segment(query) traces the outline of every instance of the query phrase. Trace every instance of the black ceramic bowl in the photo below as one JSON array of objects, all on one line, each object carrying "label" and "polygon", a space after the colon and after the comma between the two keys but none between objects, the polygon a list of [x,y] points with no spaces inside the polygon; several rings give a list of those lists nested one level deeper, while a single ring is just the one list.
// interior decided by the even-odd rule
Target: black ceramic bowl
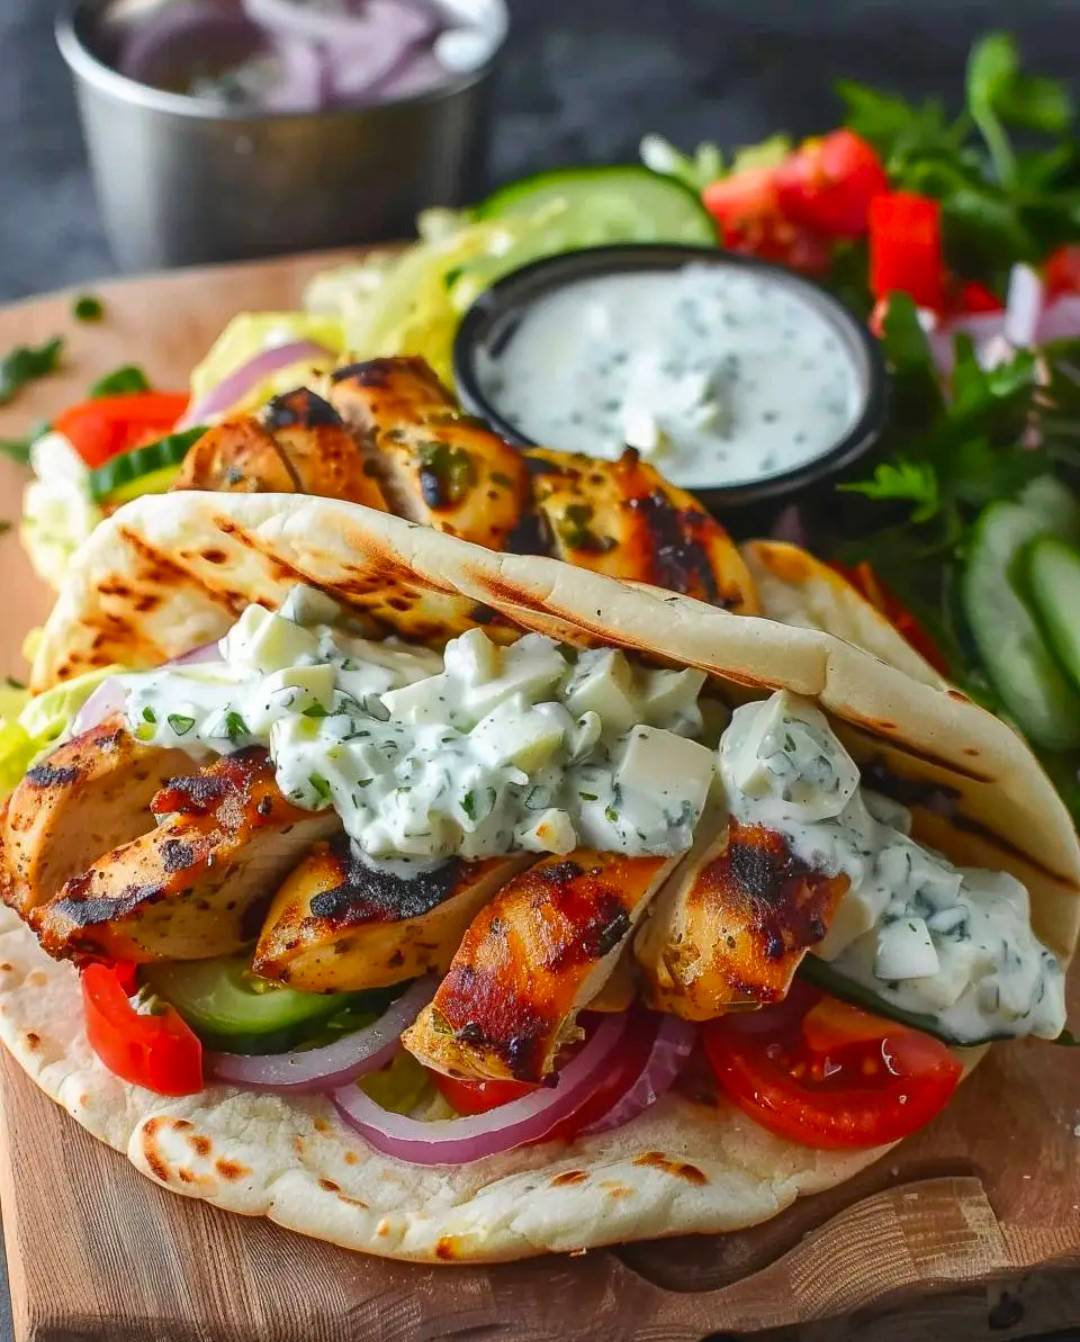
[{"label": "black ceramic bowl", "polygon": [[[801,499],[844,470],[870,449],[884,427],[887,413],[887,375],[878,344],[862,322],[822,287],[780,266],[717,249],[671,244],[626,244],[566,253],[530,264],[506,276],[479,297],[464,316],[454,345],[454,370],[460,399],[468,411],[481,417],[509,441],[522,448],[536,445],[500,414],[481,389],[477,371],[479,359],[496,357],[513,337],[529,307],[549,292],[584,280],[616,273],[679,270],[691,263],[737,268],[767,274],[775,283],[795,291],[830,324],[853,360],[862,396],[862,409],[850,431],[816,458],[787,472],[743,483],[694,487],[694,492],[714,509],[780,506]],[[544,446],[559,448],[553,441]]]}]

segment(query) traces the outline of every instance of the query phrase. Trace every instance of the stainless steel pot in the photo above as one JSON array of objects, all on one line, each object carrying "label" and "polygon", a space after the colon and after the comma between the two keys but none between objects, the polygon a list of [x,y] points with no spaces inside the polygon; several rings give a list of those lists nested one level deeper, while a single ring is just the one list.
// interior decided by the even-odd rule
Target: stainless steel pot
[{"label": "stainless steel pot", "polygon": [[356,243],[410,233],[417,210],[432,205],[455,205],[475,196],[483,187],[492,63],[471,75],[451,77],[435,91],[401,101],[301,114],[237,112],[137,83],[110,68],[110,12],[115,0],[81,0],[57,23],[58,46],[73,73],[100,206],[116,261],[125,269],[140,270]]}]

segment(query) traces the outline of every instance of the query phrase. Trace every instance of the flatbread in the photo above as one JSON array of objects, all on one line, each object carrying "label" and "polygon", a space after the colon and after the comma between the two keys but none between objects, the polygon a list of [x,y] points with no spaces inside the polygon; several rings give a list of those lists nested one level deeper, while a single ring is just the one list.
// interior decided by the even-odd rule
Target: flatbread
[{"label": "flatbread", "polygon": [[[33,681],[41,689],[85,667],[119,660],[150,665],[221,635],[248,599],[276,604],[298,580],[322,588],[380,629],[440,641],[481,617],[505,638],[533,628],[576,643],[608,642],[665,664],[700,666],[733,703],[783,687],[817,698],[863,766],[880,762],[928,802],[916,808],[916,828],[945,851],[1013,871],[1030,886],[1036,931],[1061,957],[1071,956],[1080,924],[1080,853],[1068,814],[1021,738],[954,690],[918,679],[819,629],[733,615],[680,596],[621,583],[546,559],[492,553],[355,505],[298,496],[178,494],[136,501],[99,527],[81,551],[39,646]],[[574,1142],[531,1147],[457,1168],[406,1165],[373,1152],[321,1098],[281,1098],[214,1086],[194,1098],[165,1099],[119,1081],[96,1060],[85,1039],[75,971],[47,959],[12,911],[0,914],[0,1035],[33,1080],[95,1136],[125,1153],[140,1171],[173,1190],[354,1249],[408,1260],[491,1262],[661,1235],[735,1230],[770,1218],[798,1197],[841,1183],[883,1152],[816,1152],[775,1138],[722,1100],[706,1104],[672,1094],[622,1130]],[[947,825],[929,796],[947,796],[954,815]]]}]

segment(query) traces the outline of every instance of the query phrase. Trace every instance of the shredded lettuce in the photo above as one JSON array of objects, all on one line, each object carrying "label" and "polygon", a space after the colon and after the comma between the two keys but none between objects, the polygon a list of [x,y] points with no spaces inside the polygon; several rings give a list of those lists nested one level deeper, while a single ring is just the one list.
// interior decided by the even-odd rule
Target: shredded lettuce
[{"label": "shredded lettuce", "polygon": [[104,680],[124,669],[117,665],[83,674],[33,698],[24,687],[11,682],[0,686],[0,798],[14,789],[27,771],[39,758],[50,751],[68,735],[75,716],[90,696]]},{"label": "shredded lettuce", "polygon": [[102,519],[102,513],[90,494],[88,469],[71,443],[61,434],[51,431],[35,441],[30,448],[30,462],[34,477],[24,492],[22,521],[19,535],[37,575],[58,591],[74,554]]}]

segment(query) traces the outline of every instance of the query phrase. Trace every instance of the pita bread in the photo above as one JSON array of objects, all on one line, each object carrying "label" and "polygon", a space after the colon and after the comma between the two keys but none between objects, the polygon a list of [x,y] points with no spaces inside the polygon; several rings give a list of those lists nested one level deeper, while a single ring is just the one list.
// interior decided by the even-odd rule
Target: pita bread
[{"label": "pita bread", "polygon": [[[866,633],[848,625],[847,642],[819,629],[730,614],[686,598],[625,584],[545,559],[491,553],[388,516],[343,503],[297,496],[178,494],[135,501],[100,527],[83,548],[43,636],[33,672],[38,689],[92,665],[121,660],[151,665],[221,635],[247,600],[276,604],[298,580],[322,588],[379,629],[440,642],[481,617],[504,637],[532,628],[578,644],[605,642],[663,663],[696,666],[710,673],[715,689],[736,703],[782,686],[817,699],[862,765],[882,763],[913,791],[948,795],[955,814],[947,824],[932,806],[916,807],[916,829],[952,855],[1012,870],[1029,885],[1038,934],[1064,959],[1072,954],[1080,924],[1080,851],[1066,811],[1022,739],[957,692],[886,664],[888,650],[873,629],[875,657],[853,645]],[[126,1154],[140,1171],[173,1190],[357,1250],[403,1259],[490,1262],[661,1235],[735,1230],[774,1216],[797,1197],[841,1183],[883,1152],[816,1152],[775,1138],[722,1101],[706,1104],[672,1094],[624,1129],[575,1142],[527,1148],[460,1167],[417,1168],[374,1153],[320,1098],[285,1099],[214,1086],[193,1098],[165,1099],[117,1080],[90,1053],[73,968],[48,960],[13,912],[0,913],[0,1035],[35,1082],[92,1134]]]}]

